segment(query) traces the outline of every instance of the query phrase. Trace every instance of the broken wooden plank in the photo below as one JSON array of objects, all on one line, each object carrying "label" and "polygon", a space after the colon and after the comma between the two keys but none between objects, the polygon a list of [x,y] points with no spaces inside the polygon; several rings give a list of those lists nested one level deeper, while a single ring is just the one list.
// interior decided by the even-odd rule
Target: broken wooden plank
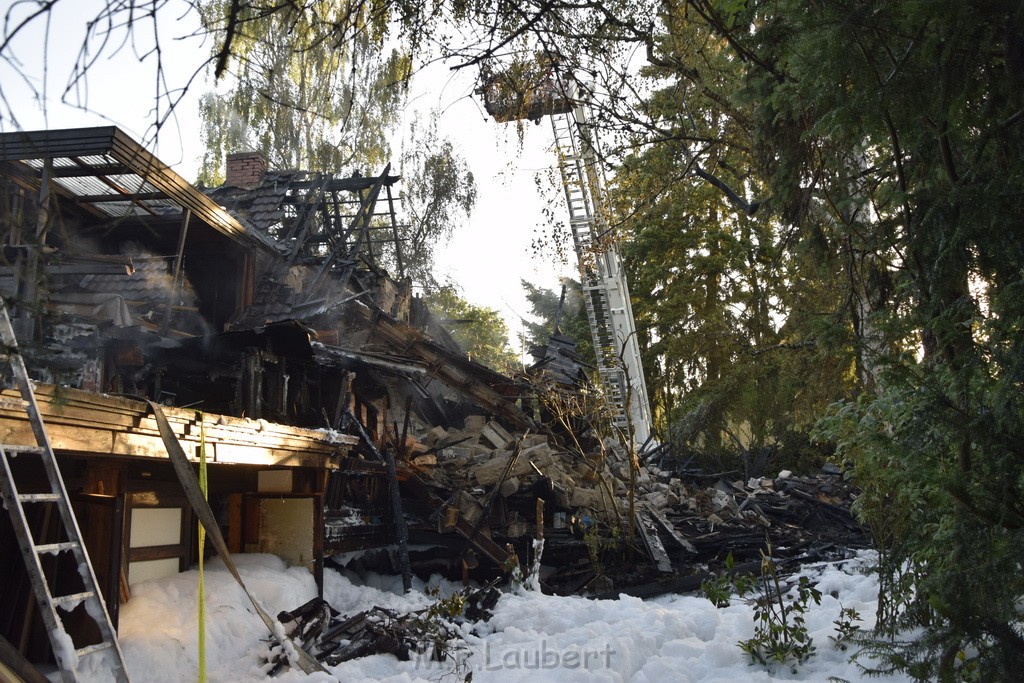
[{"label": "broken wooden plank", "polygon": [[635,518],[636,528],[648,552],[660,572],[669,573],[673,572],[673,565],[669,558],[655,526],[645,513],[645,511],[641,506],[636,512]]},{"label": "broken wooden plank", "polygon": [[681,536],[675,528],[660,512],[649,506],[644,506],[651,517],[676,543],[687,551],[693,554],[697,554],[697,551],[691,543]]}]

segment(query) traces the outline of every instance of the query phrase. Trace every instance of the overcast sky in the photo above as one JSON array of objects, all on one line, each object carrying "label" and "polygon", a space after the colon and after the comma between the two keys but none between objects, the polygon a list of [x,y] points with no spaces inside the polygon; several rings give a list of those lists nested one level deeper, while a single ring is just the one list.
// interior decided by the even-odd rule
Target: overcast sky
[{"label": "overcast sky", "polygon": [[[480,103],[466,96],[472,91],[474,75],[467,70],[454,75],[441,63],[413,77],[411,107],[441,109],[440,129],[459,147],[476,179],[479,189],[477,208],[467,223],[459,228],[450,243],[438,250],[438,278],[451,278],[470,302],[496,309],[508,321],[513,341],[521,328],[518,317],[529,312],[519,279],[557,290],[559,274],[572,272],[574,265],[558,264],[555,258],[538,258],[530,252],[530,244],[542,222],[542,202],[533,175],[554,165],[549,120],[527,125],[522,149],[513,124],[498,124],[487,118]],[[111,45],[99,55],[86,80],[67,90],[86,30],[86,21],[94,17],[103,0],[75,0],[56,4],[47,41],[43,23],[21,35],[11,47],[21,63],[0,63],[0,81],[6,101],[0,126],[4,130],[117,125],[143,143],[186,179],[194,182],[203,151],[197,105],[199,96],[209,89],[203,74],[196,78],[164,128],[154,140],[156,76],[150,31],[144,21],[134,43],[124,43],[116,52]],[[209,52],[209,46],[194,36],[198,21],[181,0],[170,0],[161,9],[161,38],[167,90],[185,88]],[[0,0],[5,15],[14,6],[10,21],[22,18],[36,3],[18,5],[10,0]]]}]

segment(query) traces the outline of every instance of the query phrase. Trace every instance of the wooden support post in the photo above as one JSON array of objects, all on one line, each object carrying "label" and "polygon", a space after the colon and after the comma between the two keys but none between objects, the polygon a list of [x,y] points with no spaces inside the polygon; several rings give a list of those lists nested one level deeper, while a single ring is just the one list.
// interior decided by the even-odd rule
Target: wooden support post
[{"label": "wooden support post", "polygon": [[400,279],[406,276],[403,262],[401,246],[401,241],[398,230],[393,197],[390,184],[385,187],[388,204],[391,224],[394,237],[396,263],[398,270],[398,278]]},{"label": "wooden support post", "polygon": [[413,398],[411,394],[406,397],[405,406],[405,415],[403,427],[400,437],[399,447],[399,455],[402,460],[406,460],[408,456],[407,449],[407,439],[410,426],[411,412],[411,406]]},{"label": "wooden support post", "polygon": [[[35,318],[40,302],[40,296],[39,285],[42,256],[44,252],[47,234],[50,221],[50,210],[51,178],[53,170],[53,158],[45,158],[41,173],[41,177],[36,226],[35,244],[30,246],[25,276],[23,304],[24,312],[20,317]],[[19,337],[24,341],[28,338],[35,338],[34,325],[27,325],[17,331]]]},{"label": "wooden support post", "polygon": [[171,290],[168,292],[163,323],[161,327],[160,334],[166,336],[169,329],[172,309],[180,287],[180,280],[183,258],[183,252],[187,235],[191,214],[191,209],[185,208],[183,214],[172,277]]},{"label": "wooden support post", "polygon": [[405,521],[399,485],[396,472],[395,459],[390,449],[385,449],[384,454],[387,461],[387,466],[392,504],[392,508],[395,519],[396,532],[398,544],[399,567],[403,577],[403,585],[405,593],[411,590],[412,578],[408,550],[408,531]]},{"label": "wooden support post", "polygon": [[[27,202],[27,194],[17,191],[9,195],[11,203],[9,214],[11,218],[9,222],[9,232],[6,237],[7,243],[13,245],[22,244],[22,223]],[[18,308],[17,303],[24,293],[25,277],[27,264],[25,256],[19,251],[15,257],[14,268],[14,286],[12,302],[15,304],[10,311],[12,317],[18,317]]]},{"label": "wooden support post", "polygon": [[403,585],[406,592],[411,589],[412,574],[409,562],[408,547],[408,531],[405,521],[394,457],[390,449],[386,449],[382,452],[378,450],[360,422],[349,413],[355,424],[360,435],[376,458],[385,462],[387,469],[390,486],[390,494],[397,535],[400,568],[403,578]]},{"label": "wooden support post", "polygon": [[352,372],[347,372],[342,381],[342,387],[340,391],[337,405],[335,409],[334,418],[332,426],[335,430],[342,430],[342,420],[345,415],[351,413],[352,408],[351,404],[352,400],[352,384],[356,375]]},{"label": "wooden support post", "polygon": [[228,532],[227,545],[230,552],[235,553],[243,553],[243,494],[239,493],[233,493],[228,495]]},{"label": "wooden support post", "polygon": [[325,536],[324,507],[324,497],[321,493],[313,497],[314,509],[313,515],[314,573],[314,579],[317,586],[317,594],[319,598],[323,598],[324,588],[324,570],[325,558],[324,554]]},{"label": "wooden support post", "polygon": [[369,196],[365,195],[364,191],[360,190],[359,195],[362,202],[361,210],[366,217],[361,228],[362,240],[366,242],[365,251],[365,255],[367,262],[372,266],[376,264],[376,259],[373,248],[373,243],[370,234],[370,228],[376,202],[380,188],[376,187],[377,193],[371,192]]},{"label": "wooden support post", "polygon": [[544,499],[538,497],[536,500],[536,538],[541,541],[544,537]]},{"label": "wooden support post", "polygon": [[262,417],[263,376],[264,372],[263,359],[259,349],[253,348],[247,348],[242,357],[242,381],[239,385],[240,398],[239,402],[242,408],[243,416],[256,420]]}]

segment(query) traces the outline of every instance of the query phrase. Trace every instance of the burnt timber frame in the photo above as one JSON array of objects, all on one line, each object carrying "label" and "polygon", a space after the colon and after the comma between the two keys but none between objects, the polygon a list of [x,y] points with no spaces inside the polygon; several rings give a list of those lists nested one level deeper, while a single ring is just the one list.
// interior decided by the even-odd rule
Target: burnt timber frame
[{"label": "burnt timber frame", "polygon": [[[150,199],[167,199],[223,234],[246,245],[263,249],[272,249],[271,244],[250,231],[221,207],[115,126],[109,126],[0,134],[0,161],[13,179],[32,190],[39,190],[42,174],[20,163],[28,159],[70,158],[79,160],[76,167],[54,169],[53,178],[94,176],[102,180],[117,174],[134,174],[155,187],[163,196],[134,193],[117,189],[113,183],[107,182],[112,188],[111,194],[71,197],[88,209],[90,204],[117,201],[141,202]],[[80,160],[84,157],[105,155],[114,159],[117,163],[92,165]],[[99,216],[106,215],[93,208],[92,213]]]}]

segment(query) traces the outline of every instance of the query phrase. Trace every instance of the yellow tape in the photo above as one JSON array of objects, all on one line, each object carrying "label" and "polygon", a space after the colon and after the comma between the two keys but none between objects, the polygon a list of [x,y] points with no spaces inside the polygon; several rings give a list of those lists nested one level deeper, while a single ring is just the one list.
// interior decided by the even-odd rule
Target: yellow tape
[{"label": "yellow tape", "polygon": [[[198,549],[199,553],[198,568],[199,572],[198,595],[198,678],[199,683],[206,683],[205,613],[204,562],[205,539],[206,533],[203,524],[197,521],[198,525]],[[205,434],[205,428],[202,412],[198,412],[197,416],[200,422],[199,471],[199,483],[204,499],[208,499],[208,487],[206,463]]]}]

